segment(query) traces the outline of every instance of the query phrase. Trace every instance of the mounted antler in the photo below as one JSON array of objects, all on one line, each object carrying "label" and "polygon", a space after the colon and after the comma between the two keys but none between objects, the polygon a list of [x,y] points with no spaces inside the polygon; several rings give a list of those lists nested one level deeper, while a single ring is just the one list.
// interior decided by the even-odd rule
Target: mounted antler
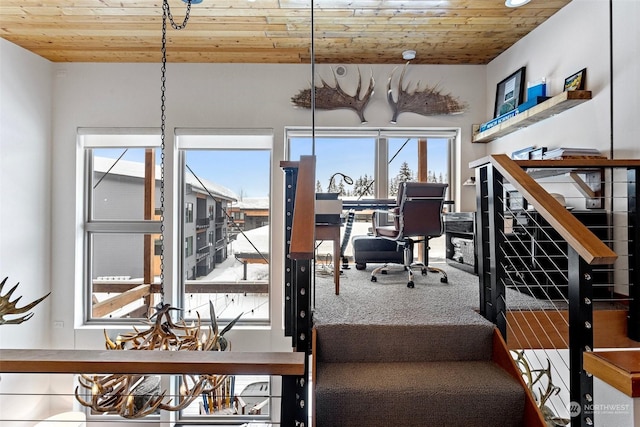
[{"label": "mounted antler", "polygon": [[30,319],[35,313],[29,313],[23,316],[13,319],[7,320],[3,319],[5,315],[14,315],[26,313],[47,297],[50,293],[22,307],[18,308],[17,305],[19,301],[22,297],[18,297],[14,301],[10,301],[11,295],[16,289],[19,283],[9,290],[7,294],[1,295],[2,290],[8,278],[7,276],[0,284],[0,325],[5,324],[20,324]]},{"label": "mounted antler", "polygon": [[[367,122],[364,116],[363,112],[374,92],[374,87],[375,83],[372,73],[365,92],[361,95],[362,83],[362,76],[358,67],[358,85],[354,95],[350,95],[344,91],[338,82],[337,77],[332,67],[331,69],[334,80],[334,84],[330,85],[321,78],[322,85],[315,88],[315,108],[330,110],[344,108],[354,110],[357,114],[363,124]],[[304,89],[290,99],[296,107],[311,108],[311,93],[310,89]]]},{"label": "mounted antler", "polygon": [[398,82],[398,90],[397,101],[394,101],[393,92],[391,88],[391,84],[393,76],[397,68],[392,71],[389,77],[387,85],[387,95],[388,101],[393,111],[393,116],[390,123],[396,124],[398,115],[404,112],[412,112],[423,115],[446,115],[463,113],[467,107],[466,103],[462,102],[448,94],[443,94],[434,87],[426,86],[420,90],[420,80],[412,92],[408,92],[409,86],[403,88],[403,79],[409,62],[407,62],[404,67]]}]

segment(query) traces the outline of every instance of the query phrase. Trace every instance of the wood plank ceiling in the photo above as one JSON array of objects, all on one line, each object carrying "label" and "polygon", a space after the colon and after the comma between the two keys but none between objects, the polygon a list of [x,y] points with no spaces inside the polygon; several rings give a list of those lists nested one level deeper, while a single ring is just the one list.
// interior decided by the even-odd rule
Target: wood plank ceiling
[{"label": "wood plank ceiling", "polygon": [[[415,64],[486,64],[550,17],[572,0],[534,0],[519,8],[507,8],[501,0],[314,0],[314,48],[316,64],[392,64],[405,62],[400,54],[406,49],[416,50]],[[159,62],[161,57],[162,0],[0,0],[0,37],[10,41],[54,62]],[[168,26],[168,62],[235,63],[310,63],[311,4],[310,0],[205,0],[192,6],[190,19],[185,30],[177,31]],[[168,0],[171,12],[178,23],[182,23],[187,7],[183,0]]]}]

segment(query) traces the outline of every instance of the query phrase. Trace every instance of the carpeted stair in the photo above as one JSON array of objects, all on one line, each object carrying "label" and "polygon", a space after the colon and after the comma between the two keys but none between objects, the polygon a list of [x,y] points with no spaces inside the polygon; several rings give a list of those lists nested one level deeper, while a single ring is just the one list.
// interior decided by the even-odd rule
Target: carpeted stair
[{"label": "carpeted stair", "polygon": [[492,362],[493,325],[489,324],[446,324],[410,325],[316,324],[315,373],[315,410],[317,427],[381,426],[496,427],[522,426],[525,401],[525,392],[516,380]]}]

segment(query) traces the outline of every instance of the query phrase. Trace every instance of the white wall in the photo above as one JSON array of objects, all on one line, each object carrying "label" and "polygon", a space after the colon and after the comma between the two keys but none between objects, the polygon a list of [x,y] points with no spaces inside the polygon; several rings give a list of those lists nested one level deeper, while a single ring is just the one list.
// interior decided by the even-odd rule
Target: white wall
[{"label": "white wall", "polygon": [[[20,307],[46,294],[51,290],[50,259],[51,200],[50,196],[51,156],[51,108],[52,102],[51,83],[52,67],[50,63],[4,40],[0,39],[0,186],[0,280],[9,277],[1,293],[6,294],[17,282],[21,283],[12,296],[12,300],[21,296]],[[3,418],[26,419],[49,412],[47,396],[49,384],[48,376],[23,376],[3,374],[0,383],[0,392],[28,393],[38,390],[44,394],[39,396],[14,398],[3,396],[0,400],[0,413]],[[14,325],[0,325],[0,348],[46,348],[51,345],[49,332],[52,299],[50,296],[33,309],[34,316],[25,323]]]},{"label": "white wall", "polygon": [[613,20],[614,28],[613,39],[614,43],[613,54],[613,93],[614,99],[613,108],[614,118],[613,122],[614,152],[615,158],[638,158],[640,154],[640,135],[638,121],[640,114],[640,1],[634,0],[613,0]]}]

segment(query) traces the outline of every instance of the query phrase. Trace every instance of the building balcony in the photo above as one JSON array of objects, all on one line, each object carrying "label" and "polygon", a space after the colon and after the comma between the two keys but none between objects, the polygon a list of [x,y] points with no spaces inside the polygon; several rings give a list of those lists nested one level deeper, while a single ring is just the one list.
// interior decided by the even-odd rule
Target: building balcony
[{"label": "building balcony", "polygon": [[208,218],[198,218],[196,221],[196,229],[199,229],[208,228],[210,224],[210,219]]}]

